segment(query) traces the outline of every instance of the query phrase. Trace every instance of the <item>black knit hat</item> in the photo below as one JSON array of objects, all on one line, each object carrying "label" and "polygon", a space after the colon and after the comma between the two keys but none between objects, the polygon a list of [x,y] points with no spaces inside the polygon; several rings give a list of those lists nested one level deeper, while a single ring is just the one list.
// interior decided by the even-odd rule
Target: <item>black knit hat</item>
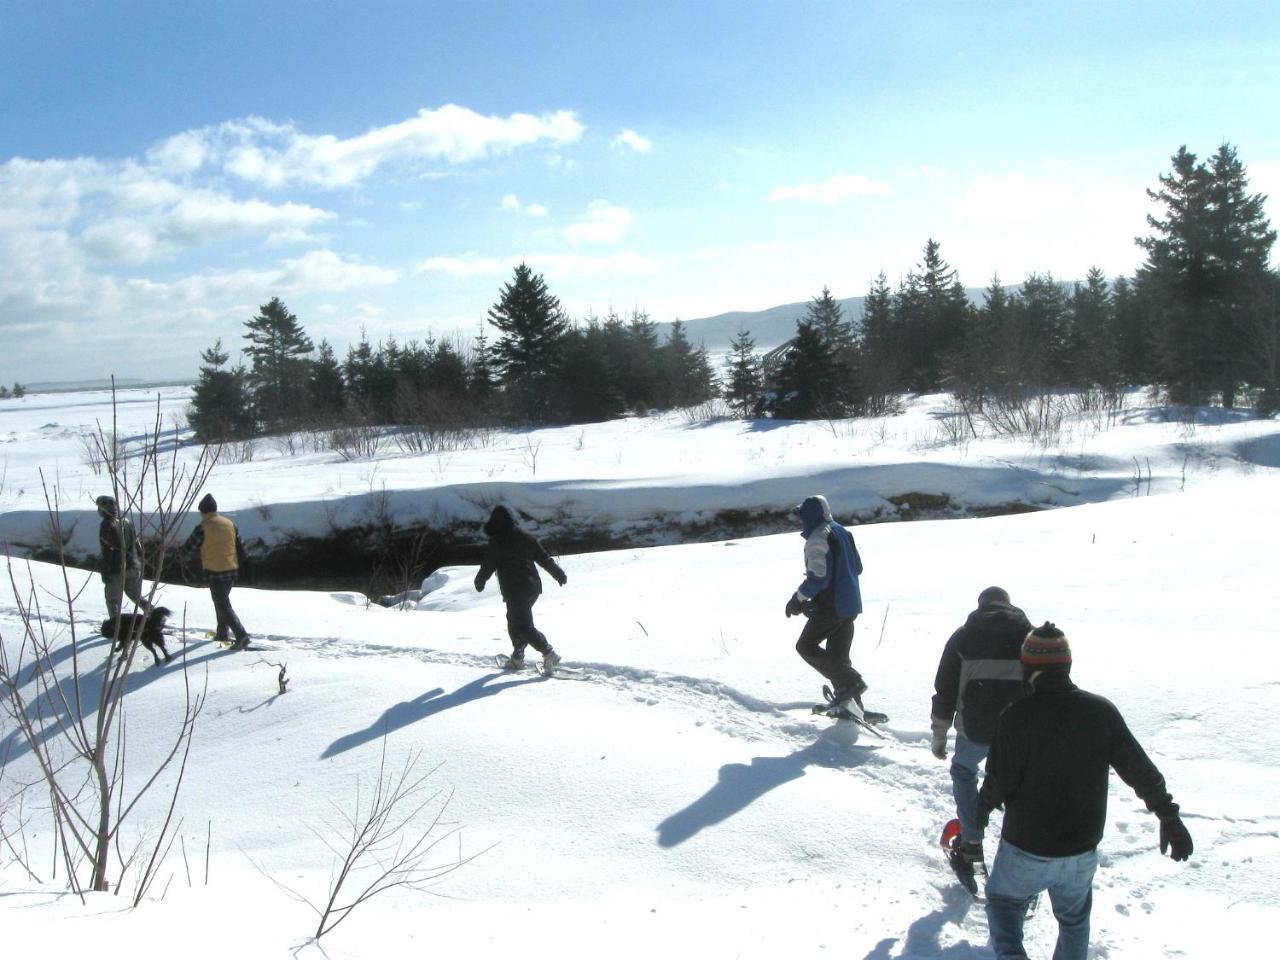
[{"label": "black knit hat", "polygon": [[103,495],[96,498],[95,503],[99,510],[114,516],[118,511],[118,506],[116,500],[111,496],[107,495]]},{"label": "black knit hat", "polygon": [[1070,667],[1072,660],[1071,651],[1066,635],[1051,622],[1047,622],[1028,633],[1021,647],[1021,661],[1024,666],[1036,669],[1055,667]]},{"label": "black knit hat", "polygon": [[217,511],[217,504],[215,499],[212,494],[207,494],[199,501],[198,510],[202,513],[213,513]]}]

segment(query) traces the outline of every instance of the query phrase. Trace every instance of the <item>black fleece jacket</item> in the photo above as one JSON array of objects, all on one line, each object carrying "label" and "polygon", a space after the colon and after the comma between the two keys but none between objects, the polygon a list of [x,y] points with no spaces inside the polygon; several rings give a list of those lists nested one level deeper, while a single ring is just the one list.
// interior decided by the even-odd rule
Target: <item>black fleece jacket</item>
[{"label": "black fleece jacket", "polygon": [[985,827],[992,809],[1004,805],[1003,839],[1031,854],[1044,857],[1074,856],[1097,848],[1105,827],[1109,768],[1113,769],[1159,817],[1178,813],[1161,774],[1132,735],[1117,708],[1108,700],[1075,687],[1066,670],[1048,669],[1037,678],[1035,692],[1010,706],[1000,716],[978,799],[978,825]]},{"label": "black fleece jacket", "polygon": [[489,540],[475,583],[479,590],[496,571],[502,598],[507,601],[530,602],[542,593],[542,584],[534,563],[544,568],[557,582],[563,584],[566,578],[564,573],[535,537],[518,527],[507,508],[497,506],[483,528]]}]

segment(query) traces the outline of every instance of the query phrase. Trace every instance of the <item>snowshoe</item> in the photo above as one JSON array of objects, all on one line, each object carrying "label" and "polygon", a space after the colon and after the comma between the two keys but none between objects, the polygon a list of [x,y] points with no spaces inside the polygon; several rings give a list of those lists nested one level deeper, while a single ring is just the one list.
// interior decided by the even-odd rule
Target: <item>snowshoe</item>
[{"label": "snowshoe", "polygon": [[500,654],[495,656],[494,661],[496,666],[505,672],[519,672],[525,669],[527,664],[524,656],[518,657]]},{"label": "snowshoe", "polygon": [[957,878],[967,891],[976,898],[982,897],[978,882],[979,876],[985,881],[987,873],[980,843],[961,843],[961,827],[958,819],[953,819],[944,826],[940,840],[941,846],[948,863]]}]

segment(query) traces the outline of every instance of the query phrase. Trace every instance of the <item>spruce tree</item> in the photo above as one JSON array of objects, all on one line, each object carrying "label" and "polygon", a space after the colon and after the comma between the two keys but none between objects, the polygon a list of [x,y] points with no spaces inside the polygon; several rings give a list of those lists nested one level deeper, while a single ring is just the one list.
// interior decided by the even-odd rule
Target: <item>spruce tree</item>
[{"label": "spruce tree", "polygon": [[515,268],[513,280],[503,287],[499,299],[488,312],[488,320],[503,334],[494,346],[494,357],[514,415],[540,420],[547,416],[549,398],[540,396],[547,388],[562,357],[563,340],[570,326],[558,300],[550,293],[542,276],[535,274],[523,262]]},{"label": "spruce tree", "polygon": [[346,390],[341,367],[332,347],[327,340],[322,340],[319,345],[318,356],[311,369],[309,386],[312,412],[317,421],[326,425],[331,425],[340,418],[345,408],[346,400]]},{"label": "spruce tree", "polygon": [[882,271],[876,277],[864,299],[859,338],[859,352],[862,358],[862,374],[868,401],[876,408],[886,410],[893,406],[893,396],[906,389],[906,360],[903,339],[894,306],[894,298],[885,275]]},{"label": "spruce tree", "polygon": [[725,395],[731,406],[739,416],[745,418],[751,415],[756,408],[763,391],[760,359],[755,351],[755,342],[750,333],[742,328],[732,342],[727,363],[728,382]]},{"label": "spruce tree", "polygon": [[657,361],[660,383],[657,404],[665,408],[698,404],[711,398],[715,391],[714,374],[708,361],[705,349],[693,346],[686,335],[683,321],[675,320],[670,330],[667,341],[658,351]]},{"label": "spruce tree", "polygon": [[557,415],[570,422],[597,422],[615,418],[624,411],[624,402],[618,387],[618,378],[606,348],[607,332],[597,319],[592,317],[582,326],[572,328],[565,338],[563,361],[559,367],[555,390]]},{"label": "spruce tree", "polygon": [[1147,215],[1153,233],[1136,241],[1148,255],[1138,274],[1139,290],[1154,311],[1159,376],[1174,401],[1195,404],[1205,403],[1216,387],[1225,406],[1233,406],[1243,364],[1240,354],[1241,332],[1247,322],[1251,292],[1257,289],[1268,270],[1268,261],[1276,236],[1264,214],[1265,195],[1249,193],[1246,171],[1234,148],[1224,143],[1207,165],[1182,146],[1172,158],[1172,172],[1159,176],[1160,189],[1147,191],[1149,197],[1162,206],[1162,216]]},{"label": "spruce tree", "polygon": [[1095,385],[1109,391],[1115,390],[1119,382],[1119,366],[1113,301],[1110,286],[1101,268],[1094,266],[1089,269],[1084,284],[1076,283],[1069,303],[1069,343],[1070,367],[1075,383],[1081,386]]},{"label": "spruce tree", "polygon": [[250,342],[245,352],[250,356],[248,383],[255,416],[267,429],[290,428],[302,419],[308,399],[309,355],[314,348],[298,320],[277,297],[261,307],[259,314],[245,322],[246,332],[243,337]]},{"label": "spruce tree", "polygon": [[220,338],[214,346],[202,352],[203,361],[187,413],[188,421],[198,440],[204,444],[218,443],[249,437],[255,432],[247,394],[244,368],[224,369],[230,356],[223,350]]},{"label": "spruce tree", "polygon": [[823,331],[815,322],[807,316],[797,321],[796,333],[782,362],[777,375],[779,396],[776,407],[779,416],[794,419],[843,416],[844,412],[838,399],[838,385],[839,371]]}]

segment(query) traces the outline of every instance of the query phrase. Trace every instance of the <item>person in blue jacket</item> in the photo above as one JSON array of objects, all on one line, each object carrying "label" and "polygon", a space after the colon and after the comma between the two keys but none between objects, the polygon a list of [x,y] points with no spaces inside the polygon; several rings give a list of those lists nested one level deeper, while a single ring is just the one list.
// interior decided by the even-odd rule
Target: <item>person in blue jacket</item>
[{"label": "person in blue jacket", "polygon": [[786,604],[786,617],[801,614],[808,618],[795,649],[805,661],[830,682],[834,702],[842,703],[853,700],[862,708],[861,696],[868,684],[850,662],[850,650],[854,634],[854,621],[862,611],[859,577],[864,568],[852,535],[832,518],[830,507],[823,495],[812,495],[791,511],[801,521],[804,540],[805,578]]}]

